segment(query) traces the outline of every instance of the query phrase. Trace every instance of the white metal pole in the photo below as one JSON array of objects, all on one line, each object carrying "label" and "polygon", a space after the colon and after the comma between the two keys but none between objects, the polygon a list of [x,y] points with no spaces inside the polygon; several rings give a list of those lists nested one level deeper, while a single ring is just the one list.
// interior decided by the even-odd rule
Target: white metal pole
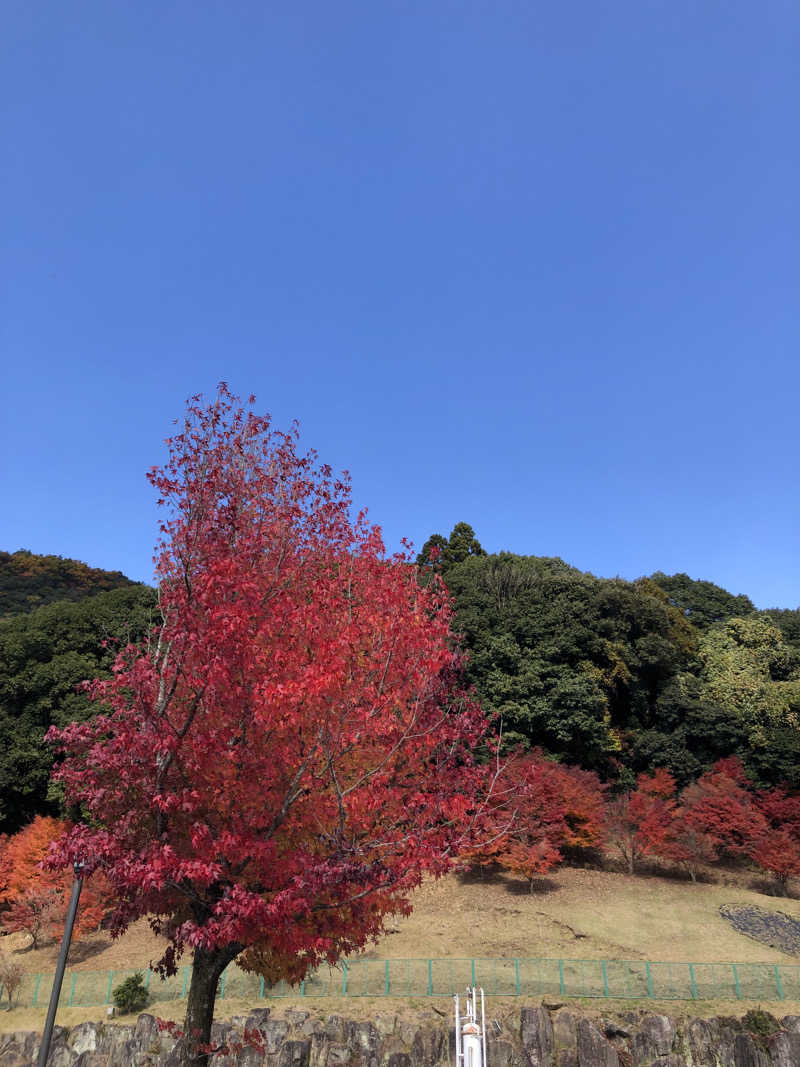
[{"label": "white metal pole", "polygon": [[455,1051],[456,1067],[460,1067],[461,1059],[461,1031],[459,1005],[459,997],[456,993],[454,997],[455,1007]]},{"label": "white metal pole", "polygon": [[487,1067],[486,1040],[485,1010],[484,995],[484,991],[482,986],[480,990],[481,1000],[481,1030],[482,1040],[483,1062],[482,1067]]}]

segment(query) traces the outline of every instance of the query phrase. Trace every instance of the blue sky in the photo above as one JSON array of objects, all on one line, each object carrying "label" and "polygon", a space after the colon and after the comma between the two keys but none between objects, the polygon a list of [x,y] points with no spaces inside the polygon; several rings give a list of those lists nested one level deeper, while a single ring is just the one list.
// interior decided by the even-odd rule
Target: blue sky
[{"label": "blue sky", "polygon": [[392,547],[468,520],[487,549],[554,555],[602,576],[684,571],[748,594],[762,607],[800,604],[800,559],[797,428],[800,253],[800,140],[797,136],[799,8],[787,2],[449,2],[100,3],[39,5],[7,0],[0,45],[3,221],[0,254],[0,343],[3,389],[0,548],[56,553],[149,579],[156,510],[143,472],[164,458],[163,440],[192,392],[211,393],[222,378],[284,425],[299,418],[304,441],[333,466],[352,471],[355,502],[367,506]]}]

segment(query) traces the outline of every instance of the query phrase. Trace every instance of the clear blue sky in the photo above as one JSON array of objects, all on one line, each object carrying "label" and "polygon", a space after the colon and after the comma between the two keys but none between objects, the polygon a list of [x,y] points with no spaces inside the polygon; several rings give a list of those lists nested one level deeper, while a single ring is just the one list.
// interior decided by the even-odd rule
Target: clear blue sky
[{"label": "clear blue sky", "polygon": [[56,553],[149,579],[157,513],[143,471],[164,458],[163,440],[188,397],[224,379],[284,425],[298,417],[305,442],[335,467],[351,469],[357,504],[366,504],[393,548],[404,534],[417,543],[466,519],[487,549],[554,555],[602,576],[684,571],[750,595],[759,607],[800,604],[798,450],[800,236],[799,7],[788,0],[568,2],[377,2],[77,2],[58,5],[6,0],[0,47],[3,164],[0,333],[2,376],[0,548]]}]

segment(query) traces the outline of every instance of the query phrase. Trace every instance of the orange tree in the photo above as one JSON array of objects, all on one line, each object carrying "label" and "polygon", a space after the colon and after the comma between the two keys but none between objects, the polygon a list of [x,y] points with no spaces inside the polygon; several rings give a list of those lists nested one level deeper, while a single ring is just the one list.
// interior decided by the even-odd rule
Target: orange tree
[{"label": "orange tree", "polygon": [[565,827],[563,839],[563,847],[566,853],[578,858],[602,849],[605,843],[607,832],[605,806],[606,787],[595,772],[585,770],[577,766],[548,762],[546,768],[549,775],[555,782],[563,812]]},{"label": "orange tree", "polygon": [[[16,834],[0,842],[0,920],[7,931],[25,931],[31,938],[31,947],[36,948],[44,938],[58,934],[63,926],[72,884],[72,872],[48,870],[41,866],[52,843],[70,828],[70,824],[53,818],[39,816]],[[84,933],[97,928],[109,907],[109,886],[99,872],[84,888],[75,927],[75,937],[80,938]]]},{"label": "orange tree", "polygon": [[159,966],[171,973],[181,952],[191,951],[193,966],[180,1059],[181,1064],[205,1064],[217,981],[232,959],[270,978],[300,979],[309,969],[359,949],[381,933],[386,914],[409,911],[407,896],[427,872],[444,873],[472,814],[481,774],[470,754],[486,733],[481,712],[455,690],[456,654],[450,634],[450,604],[437,581],[421,589],[407,553],[386,556],[378,529],[350,516],[349,481],[296,449],[296,429],[281,434],[222,388],[215,402],[204,408],[195,397],[163,467],[149,472],[166,512],[157,558],[161,625],[147,644],[122,651],[112,679],[92,685],[102,711],[93,721],[49,732],[65,757],[57,773],[70,803],[81,803],[93,822],[73,828],[53,857],[58,864],[82,859],[103,870],[118,895],[111,923],[116,934],[144,914],[168,943]]}]

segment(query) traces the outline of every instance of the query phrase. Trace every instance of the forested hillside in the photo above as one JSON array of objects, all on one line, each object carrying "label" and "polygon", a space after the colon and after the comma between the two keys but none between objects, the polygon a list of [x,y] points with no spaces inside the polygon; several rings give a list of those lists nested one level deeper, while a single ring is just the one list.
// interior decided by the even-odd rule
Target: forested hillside
[{"label": "forested hillside", "polygon": [[[459,523],[449,536],[431,536],[418,557],[422,581],[440,573],[455,601],[456,622],[468,654],[465,670],[485,709],[494,715],[508,747],[542,748],[549,757],[596,772],[613,787],[632,787],[637,774],[666,767],[683,788],[723,758],[738,756],[754,784],[800,786],[800,610],[757,611],[747,596],[733,594],[707,581],[659,572],[633,582],[600,578],[579,571],[558,558],[485,553],[469,524]],[[155,591],[116,572],[97,571],[73,560],[0,552],[0,603],[7,614],[0,622],[0,832],[14,831],[38,814],[61,814],[58,797],[49,786],[52,753],[42,741],[47,728],[91,715],[93,708],[77,687],[85,679],[109,673],[118,644],[142,638],[154,621]]]},{"label": "forested hillside", "polygon": [[457,624],[469,654],[467,673],[485,708],[502,721],[506,742],[540,746],[558,759],[596,770],[605,778],[631,784],[636,773],[665,766],[682,785],[696,778],[718,759],[738,755],[754,781],[800,787],[800,609],[757,612],[749,598],[682,574],[668,576],[659,572],[633,582],[595,578],[557,559],[501,553],[487,556],[468,523],[458,523],[449,538],[436,534],[426,542],[418,559],[423,574],[438,571],[455,600]]},{"label": "forested hillside", "polygon": [[[19,552],[0,554],[0,601],[9,612],[0,621],[0,833],[16,830],[38,814],[57,813],[60,808],[58,796],[47,796],[53,754],[42,740],[48,727],[86,718],[94,709],[85,695],[77,688],[82,681],[109,673],[118,644],[141,638],[151,624],[156,592],[148,586],[131,582],[120,573],[97,570],[72,560]],[[19,606],[27,602],[44,604],[26,612]]]},{"label": "forested hillside", "polygon": [[119,571],[111,572],[90,567],[84,563],[54,555],[36,555],[24,549],[11,553],[0,551],[0,618],[27,611],[57,601],[67,600],[77,601],[97,593],[137,585]]}]

